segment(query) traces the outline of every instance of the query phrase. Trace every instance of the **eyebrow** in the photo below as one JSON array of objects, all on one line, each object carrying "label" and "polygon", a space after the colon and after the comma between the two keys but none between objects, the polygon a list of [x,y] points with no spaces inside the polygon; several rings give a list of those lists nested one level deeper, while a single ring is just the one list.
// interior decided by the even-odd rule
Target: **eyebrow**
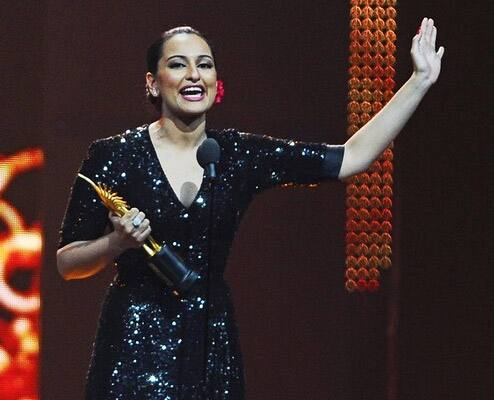
[{"label": "eyebrow", "polygon": [[[187,57],[182,55],[172,55],[165,61],[169,61],[170,59],[178,57],[178,58],[187,59]],[[196,57],[196,59],[205,58],[205,57],[211,59],[212,61],[212,57],[210,55],[204,54]]]}]

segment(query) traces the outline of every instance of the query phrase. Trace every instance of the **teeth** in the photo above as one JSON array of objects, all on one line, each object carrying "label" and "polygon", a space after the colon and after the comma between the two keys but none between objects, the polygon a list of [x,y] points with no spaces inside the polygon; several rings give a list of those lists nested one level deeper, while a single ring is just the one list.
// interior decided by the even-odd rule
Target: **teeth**
[{"label": "teeth", "polygon": [[203,92],[202,88],[198,87],[190,87],[183,89],[181,92],[185,94],[199,94]]}]

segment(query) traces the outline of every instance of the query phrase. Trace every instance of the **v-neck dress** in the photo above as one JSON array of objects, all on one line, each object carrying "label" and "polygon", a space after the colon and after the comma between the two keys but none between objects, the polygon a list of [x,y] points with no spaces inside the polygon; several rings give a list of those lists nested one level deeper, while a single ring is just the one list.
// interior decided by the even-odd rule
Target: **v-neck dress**
[{"label": "v-neck dress", "polygon": [[[85,398],[93,400],[132,399],[175,400],[241,400],[245,398],[245,389],[243,363],[230,289],[223,276],[229,251],[243,214],[256,193],[271,187],[287,184],[313,184],[337,178],[343,157],[344,147],[319,143],[307,143],[242,132],[235,129],[206,129],[206,134],[219,142],[221,154],[217,169],[218,178],[212,187],[204,177],[195,199],[189,207],[184,207],[172,189],[162,169],[149,135],[148,126],[144,125],[121,134],[92,142],[79,171],[95,181],[106,184],[124,198],[130,206],[139,208],[150,221],[154,238],[171,246],[200,277],[187,296],[178,297],[149,269],[143,249],[129,249],[115,259],[116,274],[108,288],[102,307],[86,382]],[[102,236],[108,223],[107,212],[92,188],[84,180],[75,178],[60,233],[59,248],[75,241],[95,239]]]}]

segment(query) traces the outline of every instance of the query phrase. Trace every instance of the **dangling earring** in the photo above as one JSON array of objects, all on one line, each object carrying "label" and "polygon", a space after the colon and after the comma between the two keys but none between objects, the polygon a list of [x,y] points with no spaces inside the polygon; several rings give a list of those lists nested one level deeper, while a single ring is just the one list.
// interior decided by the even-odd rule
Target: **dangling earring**
[{"label": "dangling earring", "polygon": [[216,84],[217,92],[214,102],[216,104],[218,104],[222,102],[225,93],[224,90],[224,84],[222,80],[217,80]]}]

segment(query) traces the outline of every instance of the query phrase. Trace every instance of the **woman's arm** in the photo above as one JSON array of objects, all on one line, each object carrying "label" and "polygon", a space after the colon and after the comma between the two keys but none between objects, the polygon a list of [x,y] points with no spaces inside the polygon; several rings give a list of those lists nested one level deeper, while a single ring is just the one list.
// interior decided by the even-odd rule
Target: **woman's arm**
[{"label": "woman's arm", "polygon": [[413,113],[424,96],[433,83],[435,83],[439,75],[441,66],[441,59],[444,53],[442,45],[436,53],[435,44],[437,30],[432,19],[424,18],[420,28],[420,32],[415,35],[412,41],[411,53],[414,69],[412,75],[387,104],[367,123],[354,134],[344,145],[345,149],[342,164],[338,178],[344,179],[366,170],[371,164],[385,150],[398,134]]},{"label": "woman's arm", "polygon": [[[57,268],[62,277],[67,280],[85,278],[93,275],[97,273],[127,249],[140,247],[144,242],[151,232],[148,219],[145,219],[145,214],[134,208],[122,217],[119,217],[110,213],[109,217],[114,227],[113,231],[95,240],[83,241],[76,241],[68,244],[61,248],[57,252]],[[132,221],[137,215],[142,222],[138,227],[133,226]]]},{"label": "woman's arm", "polygon": [[115,231],[114,231],[97,239],[88,241],[78,241],[70,243],[57,251],[57,268],[62,277],[67,280],[85,278],[93,275],[97,273],[122,253],[124,249],[121,249]]}]

